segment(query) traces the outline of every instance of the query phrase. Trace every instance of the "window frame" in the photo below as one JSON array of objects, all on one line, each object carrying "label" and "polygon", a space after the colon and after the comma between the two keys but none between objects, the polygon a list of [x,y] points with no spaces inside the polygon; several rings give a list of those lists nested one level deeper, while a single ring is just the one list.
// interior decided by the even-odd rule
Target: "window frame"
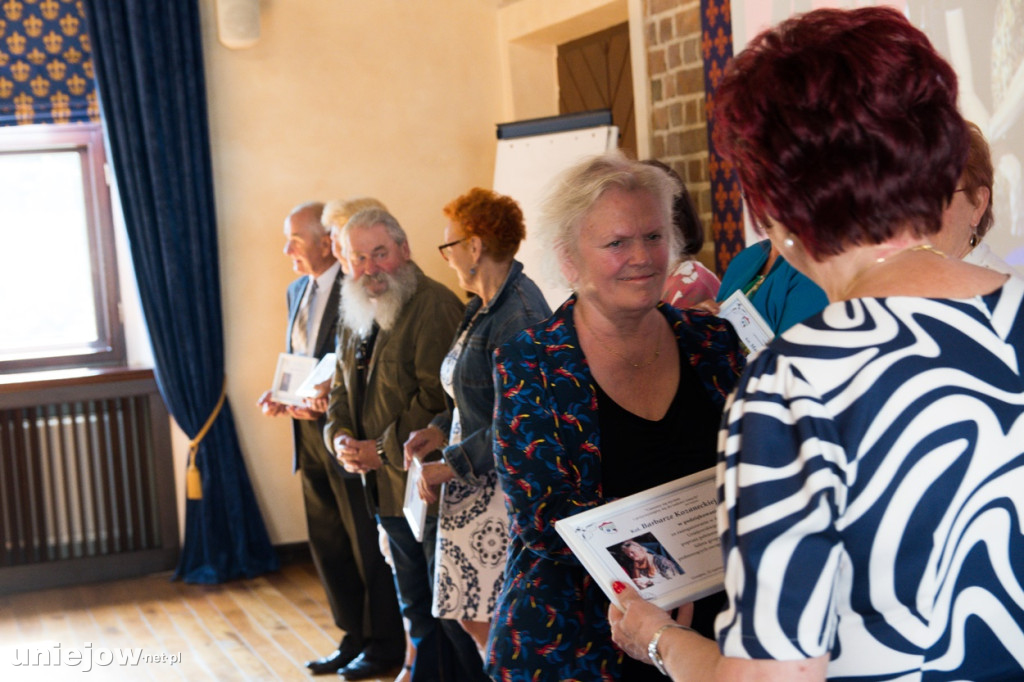
[{"label": "window frame", "polygon": [[[86,228],[90,253],[91,275],[96,316],[97,340],[58,352],[47,352],[8,359],[0,358],[0,374],[66,368],[97,367],[126,367],[126,343],[121,311],[112,204],[102,125],[93,123],[0,126],[0,155],[34,153],[54,151],[77,151],[81,164]],[[41,276],[60,275],[56,273],[41,273]]]}]

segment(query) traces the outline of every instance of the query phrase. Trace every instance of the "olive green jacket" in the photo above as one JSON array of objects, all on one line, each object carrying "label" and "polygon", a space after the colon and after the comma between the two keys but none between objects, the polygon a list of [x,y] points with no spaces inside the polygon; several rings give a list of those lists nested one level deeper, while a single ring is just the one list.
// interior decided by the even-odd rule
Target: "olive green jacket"
[{"label": "olive green jacket", "polygon": [[[448,351],[462,317],[464,306],[451,290],[427,276],[414,264],[418,283],[416,292],[405,305],[391,329],[379,331],[367,370],[367,381],[361,407],[357,405],[355,353],[361,339],[348,327],[342,326],[337,349],[337,363],[331,389],[324,435],[329,451],[334,452],[333,441],[336,434],[345,432],[361,440],[381,440],[386,461],[375,473],[380,516],[402,516],[407,471],[403,470],[403,444],[411,432],[426,427],[434,416],[446,409],[439,374],[442,361]],[[374,477],[366,476],[367,485],[373,485]]]}]

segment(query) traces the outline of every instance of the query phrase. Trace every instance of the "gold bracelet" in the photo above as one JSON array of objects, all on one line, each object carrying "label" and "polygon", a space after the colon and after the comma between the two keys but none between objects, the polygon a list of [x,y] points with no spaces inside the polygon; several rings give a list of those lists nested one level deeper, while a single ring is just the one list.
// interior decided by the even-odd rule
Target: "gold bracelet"
[{"label": "gold bracelet", "polygon": [[669,623],[662,626],[656,630],[649,643],[647,648],[647,652],[650,659],[659,672],[668,677],[670,675],[665,668],[663,660],[658,651],[658,644],[663,633],[670,628],[675,628],[697,633],[693,628],[676,623]]}]

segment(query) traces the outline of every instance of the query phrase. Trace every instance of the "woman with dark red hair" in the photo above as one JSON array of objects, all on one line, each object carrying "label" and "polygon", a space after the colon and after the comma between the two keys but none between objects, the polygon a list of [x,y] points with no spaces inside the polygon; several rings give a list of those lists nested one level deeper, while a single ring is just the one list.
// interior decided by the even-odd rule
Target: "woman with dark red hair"
[{"label": "woman with dark red hair", "polygon": [[849,11],[821,10],[802,15],[760,35],[735,59],[715,95],[717,146],[737,169],[750,212],[788,261],[824,289],[831,303],[751,358],[725,414],[719,465],[720,525],[728,604],[716,621],[717,645],[676,623],[619,582],[623,610],[610,607],[613,637],[631,656],[666,666],[676,680],[1024,680],[1024,281],[947,256],[932,243],[965,165],[969,132],[956,107],[957,78],[920,31],[892,8],[873,7]]}]

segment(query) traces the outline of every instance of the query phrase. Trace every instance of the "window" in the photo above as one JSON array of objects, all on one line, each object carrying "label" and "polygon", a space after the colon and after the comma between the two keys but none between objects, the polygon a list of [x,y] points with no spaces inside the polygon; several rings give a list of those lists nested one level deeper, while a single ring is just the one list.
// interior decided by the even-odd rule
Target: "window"
[{"label": "window", "polygon": [[0,372],[72,367],[125,365],[125,345],[119,303],[110,194],[106,180],[102,128],[94,123],[69,125],[13,126],[0,128],[0,204],[3,216],[0,230]]}]

